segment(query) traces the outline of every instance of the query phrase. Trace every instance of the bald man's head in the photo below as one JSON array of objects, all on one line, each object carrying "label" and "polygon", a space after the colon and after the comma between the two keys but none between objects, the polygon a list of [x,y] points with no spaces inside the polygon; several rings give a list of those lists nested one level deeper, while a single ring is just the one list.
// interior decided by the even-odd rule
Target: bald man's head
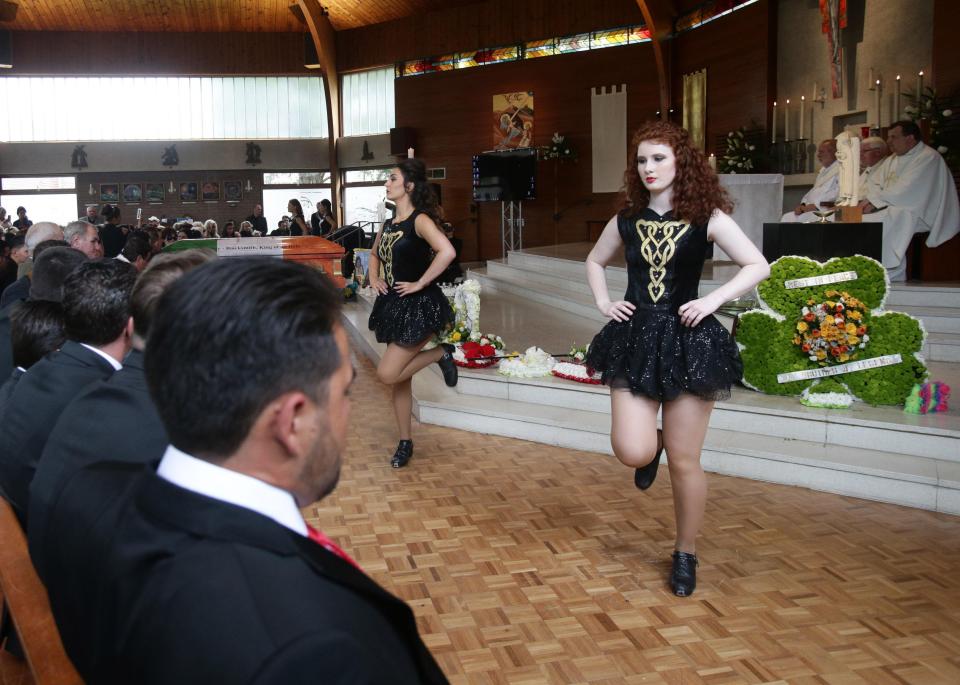
[{"label": "bald man's head", "polygon": [[49,240],[64,240],[64,235],[63,230],[57,223],[43,221],[34,223],[28,230],[25,237],[25,244],[31,259],[35,248],[39,243]]}]

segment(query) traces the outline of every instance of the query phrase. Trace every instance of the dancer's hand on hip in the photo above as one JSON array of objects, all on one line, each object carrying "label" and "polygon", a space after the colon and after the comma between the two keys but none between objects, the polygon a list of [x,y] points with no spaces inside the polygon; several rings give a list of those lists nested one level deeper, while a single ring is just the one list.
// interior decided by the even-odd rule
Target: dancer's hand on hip
[{"label": "dancer's hand on hip", "polygon": [[389,287],[385,280],[381,279],[378,277],[370,277],[370,284],[373,289],[380,294],[385,294],[389,291]]},{"label": "dancer's hand on hip", "polygon": [[394,282],[394,289],[402,296],[404,296],[415,293],[423,289],[426,286],[419,281],[413,282]]},{"label": "dancer's hand on hip", "polygon": [[711,315],[719,307],[720,303],[715,303],[709,296],[690,301],[679,307],[678,311],[682,325],[690,327],[695,327],[707,316]]},{"label": "dancer's hand on hip", "polygon": [[635,306],[631,303],[627,301],[622,300],[614,302],[607,301],[598,303],[597,305],[600,311],[606,316],[616,321],[623,322],[629,320],[635,310]]}]

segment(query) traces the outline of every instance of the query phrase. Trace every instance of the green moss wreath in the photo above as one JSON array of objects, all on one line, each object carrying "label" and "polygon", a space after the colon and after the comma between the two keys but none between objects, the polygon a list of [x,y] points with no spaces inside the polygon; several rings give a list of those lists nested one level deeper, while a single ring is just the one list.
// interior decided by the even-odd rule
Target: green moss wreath
[{"label": "green moss wreath", "polygon": [[[835,408],[850,403],[838,401],[847,392],[850,398],[876,405],[902,405],[914,384],[926,381],[928,372],[919,354],[926,334],[920,322],[907,314],[883,311],[889,284],[885,269],[876,260],[862,256],[833,258],[823,264],[803,257],[784,257],[771,264],[771,276],[756,288],[762,307],[742,314],[736,331],[744,366],[744,384],[766,394],[802,396],[805,404]],[[900,363],[833,376],[828,379],[809,379],[778,383],[777,374],[821,368],[823,364],[812,360],[794,342],[803,308],[811,300],[822,302],[828,299],[827,290],[843,291],[863,302],[870,311],[863,318],[869,330],[869,344],[859,351],[857,359],[864,360],[899,353],[903,359]],[[785,281],[842,273],[851,271],[857,273],[854,280],[795,288],[785,288]]]}]

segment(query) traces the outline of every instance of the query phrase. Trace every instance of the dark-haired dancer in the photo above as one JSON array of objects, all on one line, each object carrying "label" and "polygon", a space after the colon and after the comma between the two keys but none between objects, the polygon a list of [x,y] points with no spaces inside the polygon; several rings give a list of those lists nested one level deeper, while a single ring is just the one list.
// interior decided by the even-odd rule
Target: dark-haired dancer
[{"label": "dark-haired dancer", "polygon": [[[732,207],[703,154],[691,145],[687,130],[666,122],[650,122],[633,135],[621,211],[609,221],[586,261],[588,280],[600,312],[612,319],[594,339],[585,363],[603,373],[603,382],[611,387],[612,430],[611,443],[618,460],[635,469],[635,486],[644,490],[653,483],[663,448],[668,452],[677,526],[671,585],[677,596],[690,596],[696,585],[695,541],[703,519],[706,501],[706,480],[699,457],[714,402],[729,397],[731,384],[742,377],[742,367],[735,341],[711,314],[723,303],[753,288],[770,273],[765,259],[726,212]],[[728,282],[702,298],[698,295],[699,280],[710,240],[719,245],[742,269]],[[604,276],[604,268],[621,246],[625,246],[629,282],[624,299],[611,302]],[[663,432],[657,430],[657,414],[662,405]]]},{"label": "dark-haired dancer", "polygon": [[457,384],[457,370],[452,358],[453,345],[444,345],[425,351],[421,349],[434,335],[442,333],[454,321],[453,311],[436,281],[455,257],[455,249],[437,225],[437,200],[426,179],[423,161],[409,158],[393,168],[385,185],[386,197],[396,204],[395,219],[386,221],[377,236],[371,254],[369,269],[371,285],[378,293],[369,321],[369,328],[376,333],[377,341],[389,344],[376,370],[382,382],[392,386],[392,399],[401,440],[390,464],[396,468],[404,467],[413,455],[411,435],[412,392],[411,382],[413,374],[434,362],[439,363],[447,386]]},{"label": "dark-haired dancer", "polygon": [[310,234],[308,229],[305,223],[303,210],[300,201],[294,198],[289,200],[287,209],[291,216],[290,231],[290,236],[306,236]]},{"label": "dark-haired dancer", "polygon": [[121,214],[119,207],[107,204],[103,206],[102,214],[105,221],[99,228],[99,233],[103,250],[103,256],[107,258],[115,258],[120,252],[125,244],[126,238],[120,226]]}]

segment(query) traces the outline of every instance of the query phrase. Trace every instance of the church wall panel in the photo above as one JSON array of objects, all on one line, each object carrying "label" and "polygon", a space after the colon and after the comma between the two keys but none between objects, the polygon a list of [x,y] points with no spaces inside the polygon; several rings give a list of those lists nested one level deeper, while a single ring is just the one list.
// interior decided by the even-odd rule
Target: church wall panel
[{"label": "church wall panel", "polygon": [[696,29],[681,34],[672,42],[671,51],[673,63],[671,88],[676,120],[682,121],[682,74],[707,68],[706,152],[713,152],[716,137],[741,126],[766,128],[769,124],[767,113],[773,79],[772,71],[774,48],[775,7],[765,0]]}]

